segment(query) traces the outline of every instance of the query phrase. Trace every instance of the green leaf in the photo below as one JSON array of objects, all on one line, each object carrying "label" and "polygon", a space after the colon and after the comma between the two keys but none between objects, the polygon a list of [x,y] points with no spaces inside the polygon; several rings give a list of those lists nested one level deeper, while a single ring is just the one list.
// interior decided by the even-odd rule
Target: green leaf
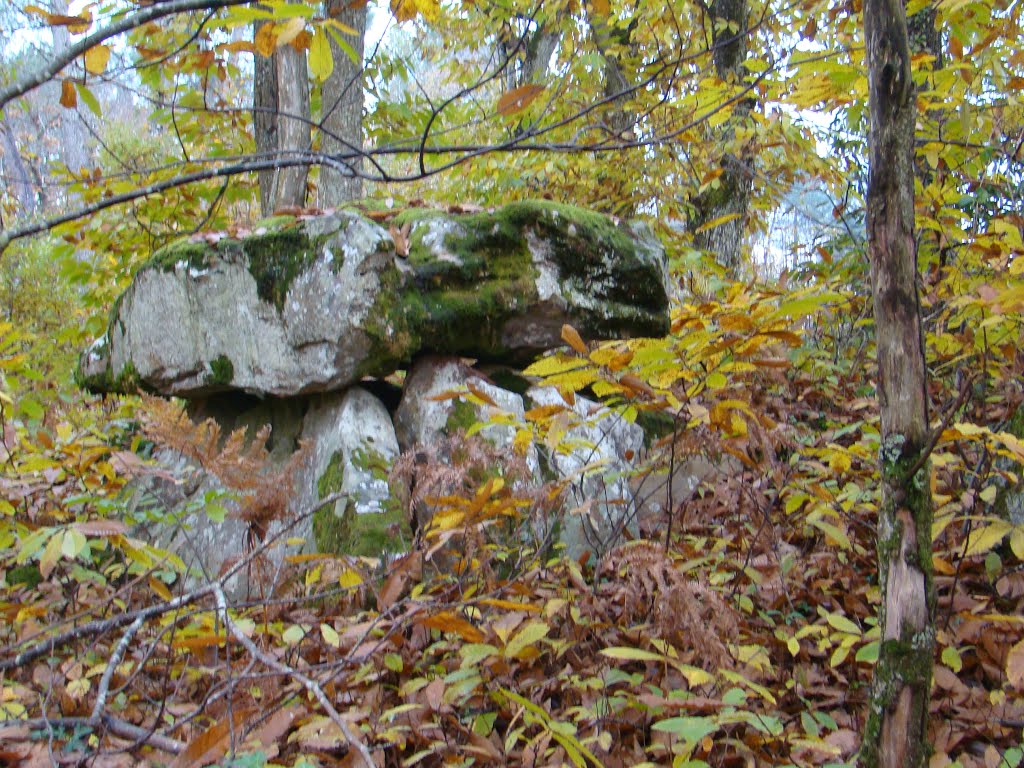
[{"label": "green leaf", "polygon": [[827,623],[834,628],[842,632],[859,636],[862,634],[862,630],[856,624],[846,617],[840,614],[834,613],[828,613],[826,616]]},{"label": "green leaf", "polygon": [[716,731],[720,728],[719,724],[709,717],[688,717],[684,716],[671,718],[654,723],[652,729],[658,731],[670,733],[691,744],[695,744],[699,742],[705,737]]},{"label": "green leaf", "polygon": [[84,84],[75,82],[75,86],[80,98],[95,116],[102,118],[102,109],[97,99],[90,89]]},{"label": "green leaf", "polygon": [[463,659],[462,666],[472,666],[487,658],[498,655],[498,650],[495,646],[488,644],[471,643],[460,647],[459,652]]},{"label": "green leaf", "polygon": [[327,644],[334,648],[338,648],[340,645],[340,638],[336,630],[326,623],[322,623],[320,626],[321,633],[324,640]]},{"label": "green leaf", "polygon": [[880,642],[876,640],[868,643],[864,645],[860,648],[855,656],[856,662],[873,664],[878,660],[880,649]]},{"label": "green leaf", "polygon": [[942,650],[941,657],[942,662],[955,673],[959,673],[962,668],[962,661],[958,649],[951,647],[947,647]]}]

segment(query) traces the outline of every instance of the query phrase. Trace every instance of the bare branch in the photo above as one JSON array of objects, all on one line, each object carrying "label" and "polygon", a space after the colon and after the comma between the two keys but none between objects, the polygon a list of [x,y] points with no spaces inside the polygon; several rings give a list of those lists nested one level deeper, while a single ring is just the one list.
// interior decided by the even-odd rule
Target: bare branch
[{"label": "bare branch", "polygon": [[75,43],[42,65],[38,70],[0,89],[0,110],[15,98],[20,97],[51,80],[73,61],[90,49],[110,38],[139,27],[154,20],[195,10],[214,10],[230,6],[246,4],[252,0],[171,0],[150,6],[139,11],[125,16]]}]

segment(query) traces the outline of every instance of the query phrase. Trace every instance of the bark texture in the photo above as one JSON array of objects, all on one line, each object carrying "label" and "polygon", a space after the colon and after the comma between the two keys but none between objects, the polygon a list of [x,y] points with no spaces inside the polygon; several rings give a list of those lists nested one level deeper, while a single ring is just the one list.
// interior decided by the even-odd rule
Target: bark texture
[{"label": "bark texture", "polygon": [[[323,117],[321,122],[322,136],[321,148],[323,153],[334,156],[343,153],[361,152],[363,148],[362,113],[364,104],[363,77],[364,42],[367,20],[367,6],[354,7],[350,0],[328,0],[327,14],[355,30],[356,34],[346,39],[357,55],[355,61],[332,40],[331,44],[334,66],[332,73],[323,84],[322,93]],[[323,165],[320,176],[319,201],[321,206],[327,208],[362,197],[361,163],[357,161],[346,169]]]},{"label": "bark texture", "polygon": [[[75,111],[62,110],[59,119],[60,145],[58,151],[62,160],[69,171],[76,173],[83,168],[91,165],[91,160],[86,133],[82,122],[83,118]],[[70,31],[66,26],[56,25],[50,27],[54,55],[64,54],[71,45]],[[69,15],[69,2],[65,0],[55,0],[49,4],[54,14]]]},{"label": "bark texture", "polygon": [[882,437],[881,464],[883,486],[878,533],[879,574],[883,593],[880,614],[882,641],[861,754],[861,765],[913,768],[927,764],[927,719],[935,640],[931,550],[931,503],[928,467],[922,455],[928,441],[928,423],[925,364],[917,286],[916,247],[914,237],[914,152],[915,107],[908,31],[903,3],[898,0],[866,0],[864,9],[870,102],[869,177],[867,223],[875,319]]},{"label": "bark texture", "polygon": [[[718,186],[709,187],[692,199],[693,212],[690,224],[696,247],[715,254],[718,261],[731,273],[736,274],[742,262],[742,249],[753,179],[749,166],[750,158],[744,153],[725,152],[720,159],[722,173],[718,179]],[[747,0],[714,0],[710,6],[712,18],[712,56],[717,76],[725,82],[739,82],[743,75],[743,64],[747,54]],[[718,140],[725,145],[733,140],[737,123],[745,119],[753,107],[751,100],[744,100],[734,105],[732,117],[723,126],[723,134]],[[703,229],[706,225],[724,217],[732,217],[722,223]]]},{"label": "bark texture", "polygon": [[[310,113],[309,90],[305,54],[288,45],[283,45],[269,59],[256,55],[254,78],[254,130],[257,152],[264,156],[275,154],[282,155],[310,151]],[[262,213],[268,215],[281,207],[300,207],[304,205],[308,167],[298,166],[259,172],[259,186]]]},{"label": "bark texture", "polygon": [[0,113],[0,164],[9,190],[17,202],[21,213],[28,216],[34,215],[38,207],[38,199],[27,168],[20,154],[12,130],[1,110]]}]

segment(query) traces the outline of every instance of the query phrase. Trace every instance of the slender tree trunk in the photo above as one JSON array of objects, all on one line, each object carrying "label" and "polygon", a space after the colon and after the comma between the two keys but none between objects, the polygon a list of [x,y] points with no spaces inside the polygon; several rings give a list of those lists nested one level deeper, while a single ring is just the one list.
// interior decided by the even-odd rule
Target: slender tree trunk
[{"label": "slender tree trunk", "polygon": [[[367,6],[358,7],[349,0],[328,0],[327,14],[357,31],[347,39],[357,56],[355,61],[332,40],[331,49],[335,68],[323,84],[322,93],[323,116],[321,121],[322,135],[321,150],[326,155],[348,154],[363,151],[362,113],[364,100],[363,85],[363,63],[365,34],[367,21]],[[362,197],[361,161],[356,160],[348,171],[324,165],[320,171],[319,198],[322,207],[334,207],[342,203]]]},{"label": "slender tree trunk", "polygon": [[0,163],[8,180],[7,184],[8,188],[17,202],[23,214],[30,216],[36,212],[38,205],[38,200],[27,168],[20,154],[12,131],[4,115],[0,111]]},{"label": "slender tree trunk", "polygon": [[[753,180],[749,165],[750,157],[725,151],[720,160],[722,173],[717,180],[717,186],[711,186],[692,199],[693,211],[690,226],[696,247],[715,254],[717,261],[731,273],[736,275],[742,262],[742,250]],[[723,81],[737,83],[742,79],[744,62],[747,55],[747,0],[714,0],[710,7],[712,18],[712,56],[717,76]],[[725,145],[733,140],[737,123],[745,119],[753,107],[752,101],[745,99],[733,107],[732,117],[723,125],[723,133],[718,140]]]},{"label": "slender tree trunk", "polygon": [[[592,13],[589,18],[594,44],[604,60],[603,72],[604,82],[603,97],[612,101],[603,116],[603,127],[607,134],[607,140],[612,143],[629,142],[635,138],[634,131],[637,121],[636,111],[628,108],[629,97],[627,93],[632,85],[620,58],[610,52],[616,42],[628,47],[630,43],[631,29],[621,30],[612,30],[604,17]],[[608,213],[629,218],[636,215],[637,205],[631,180],[619,174],[611,174],[608,178],[600,179],[607,194],[606,200],[594,202],[595,209]]]},{"label": "slender tree trunk", "polygon": [[932,514],[928,467],[925,454],[928,437],[925,360],[917,288],[916,247],[914,237],[914,151],[915,107],[907,23],[901,0],[865,0],[864,9],[870,104],[870,158],[867,220],[876,331],[882,448],[881,453],[882,500],[878,528],[878,553],[882,603],[880,610],[882,642],[861,753],[861,765],[914,768],[927,764],[927,722],[935,638],[931,546]]},{"label": "slender tree trunk", "polygon": [[[76,110],[61,110],[59,121],[60,142],[59,154],[69,171],[77,174],[82,168],[90,165],[91,158],[81,117]],[[50,26],[54,55],[60,55],[71,45],[70,32],[66,26]],[[69,0],[53,0],[50,4],[53,13],[64,15],[69,13]]]},{"label": "slender tree trunk", "polygon": [[[263,154],[309,151],[311,145],[309,88],[305,54],[288,45],[283,45],[269,59],[256,55],[254,78],[254,133],[257,152]],[[258,173],[262,215],[268,215],[278,208],[304,206],[308,166],[297,166]]]}]

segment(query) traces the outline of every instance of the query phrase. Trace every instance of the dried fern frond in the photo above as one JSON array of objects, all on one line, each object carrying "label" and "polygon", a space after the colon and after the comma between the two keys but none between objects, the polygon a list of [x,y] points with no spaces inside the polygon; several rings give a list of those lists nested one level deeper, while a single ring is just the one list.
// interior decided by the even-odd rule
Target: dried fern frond
[{"label": "dried fern frond", "polygon": [[287,518],[296,474],[306,459],[309,450],[302,444],[283,466],[275,464],[265,446],[271,432],[267,424],[251,435],[243,428],[235,430],[224,439],[219,425],[212,419],[194,423],[183,407],[162,398],[143,396],[144,410],[143,429],[147,436],[158,444],[178,452],[218,480],[237,497],[239,506],[235,515],[247,523],[256,541],[263,540],[270,522]]},{"label": "dried fern frond", "polygon": [[692,662],[708,669],[733,667],[733,660],[727,644],[738,636],[739,626],[734,610],[719,594],[708,586],[689,579],[679,571],[662,546],[648,541],[639,541],[616,549],[605,558],[600,572],[610,577],[599,592],[599,599],[618,610],[630,621],[644,622],[652,620],[660,636],[692,655]]}]

